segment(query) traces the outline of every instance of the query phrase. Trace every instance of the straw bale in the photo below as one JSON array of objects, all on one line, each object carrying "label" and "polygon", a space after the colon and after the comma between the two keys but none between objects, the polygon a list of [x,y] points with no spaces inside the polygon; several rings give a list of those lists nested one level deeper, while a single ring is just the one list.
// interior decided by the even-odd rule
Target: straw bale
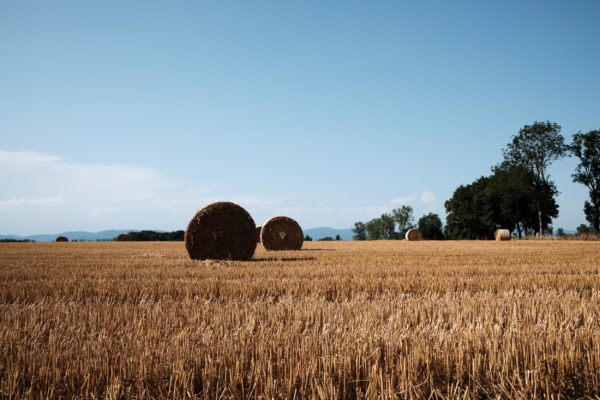
[{"label": "straw bale", "polygon": [[256,227],[254,221],[247,211],[240,206],[230,202],[216,202],[208,205],[197,212],[189,223],[184,236],[185,246],[191,259],[249,260],[253,256],[256,246]]},{"label": "straw bale", "polygon": [[405,235],[405,239],[408,241],[418,241],[422,240],[422,236],[420,231],[416,229],[411,229],[407,231]]},{"label": "straw bale", "polygon": [[261,238],[260,238],[262,226],[258,226],[257,225],[256,230],[257,243],[260,243],[261,242]]},{"label": "straw bale", "polygon": [[56,242],[69,242],[69,239],[67,237],[63,236],[59,236],[56,238]]},{"label": "straw bale", "polygon": [[266,250],[299,250],[302,246],[304,238],[302,229],[296,221],[288,217],[282,216],[276,216],[266,221],[263,225],[261,231],[261,241]]},{"label": "straw bale", "polygon": [[500,241],[509,241],[511,238],[511,234],[509,230],[507,229],[497,229],[495,232],[495,240]]},{"label": "straw bale", "polygon": [[129,234],[122,233],[117,236],[117,241],[129,241],[130,239],[128,235]]}]

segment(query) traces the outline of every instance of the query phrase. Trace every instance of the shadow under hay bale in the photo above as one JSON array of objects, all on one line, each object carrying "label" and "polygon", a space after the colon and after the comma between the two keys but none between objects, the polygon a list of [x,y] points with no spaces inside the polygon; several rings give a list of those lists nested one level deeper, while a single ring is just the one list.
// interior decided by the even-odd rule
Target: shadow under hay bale
[{"label": "shadow under hay bale", "polygon": [[507,229],[497,229],[495,232],[495,240],[498,241],[507,241],[511,240],[511,234],[509,230]]},{"label": "shadow under hay bale", "polygon": [[266,250],[297,250],[301,249],[304,239],[303,232],[299,224],[294,220],[288,217],[282,216],[277,216],[266,221],[263,225],[261,231],[261,242]]},{"label": "shadow under hay bale", "polygon": [[129,235],[124,233],[117,236],[117,241],[123,242],[126,241],[130,241]]},{"label": "shadow under hay bale", "polygon": [[55,241],[58,242],[69,242],[69,239],[67,237],[63,236],[58,236],[60,237],[57,237]]},{"label": "shadow under hay bale", "polygon": [[238,205],[230,202],[218,202],[207,205],[197,212],[189,223],[184,235],[185,246],[191,259],[248,260],[252,258],[257,244],[256,237],[256,227],[252,218],[245,209]]},{"label": "shadow under hay bale", "polygon": [[260,243],[261,241],[260,234],[261,236],[261,231],[262,227],[261,226],[257,226],[256,229],[256,233],[257,243]]},{"label": "shadow under hay bale", "polygon": [[422,240],[422,236],[420,231],[416,229],[411,229],[407,231],[405,235],[405,239],[408,241],[420,241]]}]

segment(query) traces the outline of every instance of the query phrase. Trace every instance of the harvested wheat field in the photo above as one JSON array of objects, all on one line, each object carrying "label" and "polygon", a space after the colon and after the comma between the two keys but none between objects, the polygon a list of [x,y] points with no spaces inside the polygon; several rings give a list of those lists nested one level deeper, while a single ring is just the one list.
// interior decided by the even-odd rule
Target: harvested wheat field
[{"label": "harvested wheat field", "polygon": [[596,398],[600,393],[600,242],[514,241],[506,242],[485,241],[477,242],[305,242],[302,251],[266,252],[260,243],[252,261],[190,261],[184,243],[0,243],[0,398],[62,398],[341,399],[394,399],[465,398],[469,399]]}]

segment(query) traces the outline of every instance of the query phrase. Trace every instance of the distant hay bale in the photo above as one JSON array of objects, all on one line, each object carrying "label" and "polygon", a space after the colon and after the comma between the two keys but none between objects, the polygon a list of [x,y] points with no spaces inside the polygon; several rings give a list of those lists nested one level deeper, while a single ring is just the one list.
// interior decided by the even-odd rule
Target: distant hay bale
[{"label": "distant hay bale", "polygon": [[128,234],[122,233],[117,236],[117,241],[130,241]]},{"label": "distant hay bale", "polygon": [[254,221],[247,211],[240,206],[230,202],[216,202],[208,205],[197,212],[188,224],[184,238],[186,248],[191,259],[204,260],[208,259],[231,260],[248,260],[252,258],[257,244],[256,237],[256,227]]},{"label": "distant hay bale", "polygon": [[63,236],[58,236],[55,241],[58,242],[69,242],[69,239],[67,237]]},{"label": "distant hay bale", "polygon": [[261,242],[266,250],[299,250],[302,246],[304,238],[302,229],[296,221],[288,217],[282,216],[277,216],[266,221],[263,225],[261,231]]},{"label": "distant hay bale", "polygon": [[261,241],[260,234],[261,236],[261,231],[262,227],[261,226],[257,226],[256,229],[256,233],[257,243],[260,243]]},{"label": "distant hay bale", "polygon": [[497,229],[495,232],[495,240],[500,241],[509,241],[511,238],[511,234],[509,230],[507,229]]},{"label": "distant hay bale", "polygon": [[420,231],[416,229],[411,229],[407,231],[405,235],[405,239],[408,241],[420,241],[422,240],[422,236]]}]

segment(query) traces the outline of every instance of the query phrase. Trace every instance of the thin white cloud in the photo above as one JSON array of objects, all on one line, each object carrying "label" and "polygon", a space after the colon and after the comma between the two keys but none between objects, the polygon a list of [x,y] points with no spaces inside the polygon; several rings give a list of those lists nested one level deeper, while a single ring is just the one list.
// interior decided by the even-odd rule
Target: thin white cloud
[{"label": "thin white cloud", "polygon": [[30,206],[37,207],[49,207],[54,206],[63,202],[64,198],[63,196],[58,196],[54,197],[32,198],[16,198],[14,197],[7,200],[0,201],[0,210],[10,207],[26,207]]},{"label": "thin white cloud", "polygon": [[432,204],[436,201],[436,197],[433,192],[428,191],[426,191],[421,194],[421,203],[424,204]]},{"label": "thin white cloud", "polygon": [[407,196],[395,198],[390,201],[391,204],[398,205],[405,205],[413,203],[416,199],[415,195],[412,194]]},{"label": "thin white cloud", "polygon": [[[183,221],[204,204],[213,187],[206,185],[195,185],[178,181],[151,167],[121,164],[88,164],[68,162],[59,157],[31,151],[8,152],[0,150],[0,219],[3,232],[26,233],[42,233],[46,230],[79,228],[86,229],[123,228],[146,228],[165,229],[174,224],[173,219]],[[180,221],[175,223],[178,228]],[[52,212],[47,211],[51,206]]]},{"label": "thin white cloud", "polygon": [[17,166],[29,166],[43,163],[47,163],[61,160],[61,158],[59,157],[44,154],[33,151],[21,151],[11,152],[0,150],[0,164],[10,165]]}]

